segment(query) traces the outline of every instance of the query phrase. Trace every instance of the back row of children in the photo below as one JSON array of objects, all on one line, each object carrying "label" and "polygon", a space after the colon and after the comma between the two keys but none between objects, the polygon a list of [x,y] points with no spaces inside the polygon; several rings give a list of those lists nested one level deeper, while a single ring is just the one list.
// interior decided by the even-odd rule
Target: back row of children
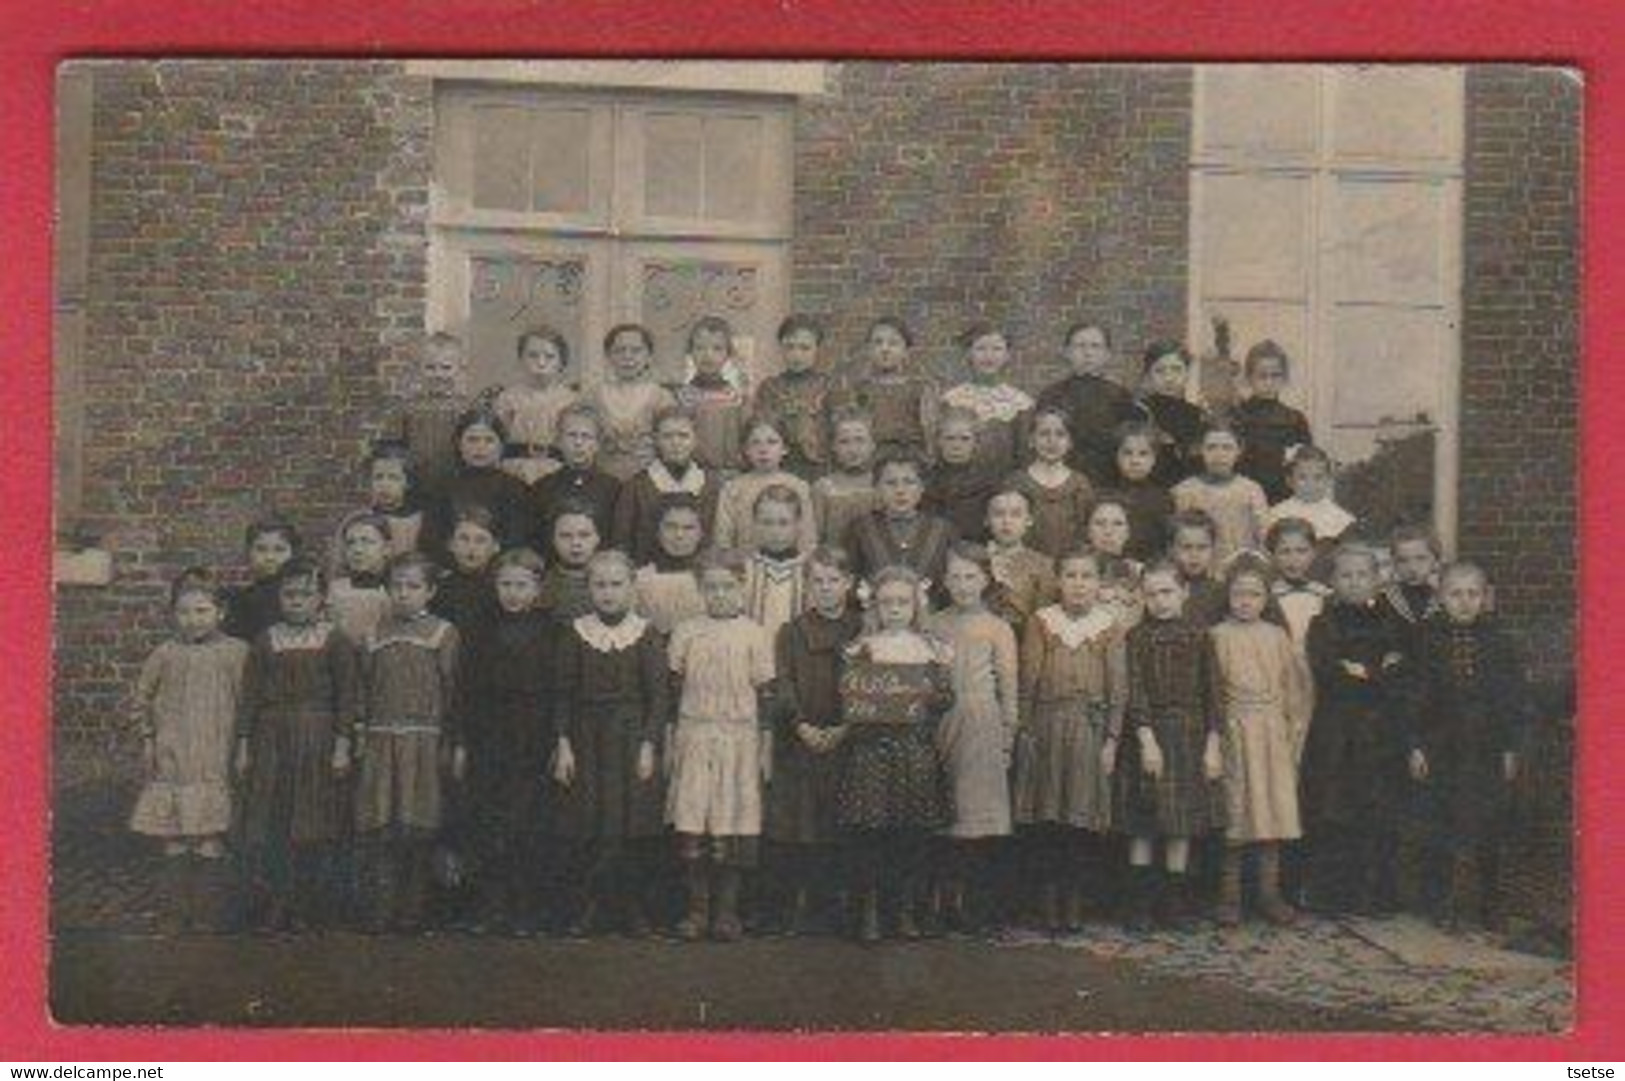
[{"label": "back row of children", "polygon": [[[1291,919],[1279,882],[1280,846],[1311,832],[1311,899],[1323,906],[1391,910],[1398,815],[1408,799],[1431,801],[1433,908],[1450,919],[1469,855],[1492,882],[1525,701],[1505,635],[1485,612],[1485,576],[1467,563],[1440,570],[1438,545],[1421,529],[1392,537],[1390,582],[1376,546],[1337,542],[1352,521],[1332,502],[1331,462],[1278,397],[1287,359],[1266,342],[1247,357],[1254,395],[1231,422],[1206,421],[1181,396],[1187,361],[1177,346],[1148,350],[1145,409],[1102,375],[1111,347],[1098,326],[1066,335],[1075,373],[1035,402],[999,380],[1009,349],[996,332],[967,336],[974,380],[936,398],[905,391],[908,331],[890,320],[870,332],[872,374],[845,391],[807,362],[820,343],[815,325],[791,318],[782,332],[787,372],[759,392],[780,409],[739,423],[744,471],[721,482],[698,458],[709,400],[726,398],[727,325],[702,320],[691,343],[698,391],[676,401],[645,391],[647,424],[629,423],[632,373],[646,371],[652,343],[642,328],[616,328],[606,342],[615,393],[559,406],[549,437],[524,410],[541,399],[502,391],[438,429],[461,460],[413,500],[418,446],[437,425],[412,414],[370,460],[371,505],[342,523],[331,582],[285,522],[250,528],[251,583],[222,601],[206,574],[183,575],[173,594],[179,635],[151,658],[138,687],[155,770],[133,819],[178,854],[219,857],[232,806],[226,759],[234,756],[252,919],[276,924],[326,918],[338,867],[355,868],[368,923],[419,927],[436,851],[471,860],[491,919],[526,928],[544,915],[586,932],[614,916],[629,932],[647,931],[668,830],[676,835],[685,899],[678,934],[738,937],[744,872],[754,867],[758,907],[798,926],[822,887],[838,881],[860,938],[916,934],[922,909],[969,927],[1023,908],[1046,927],[1076,926],[1097,894],[1107,837],[1127,838],[1129,918],[1189,914],[1192,849],[1221,834],[1215,915],[1227,924],[1241,918],[1242,856],[1256,854],[1260,915]],[[545,333],[521,341],[525,349],[566,360],[563,340]],[[813,484],[786,464],[793,446],[802,470],[831,465]]]}]

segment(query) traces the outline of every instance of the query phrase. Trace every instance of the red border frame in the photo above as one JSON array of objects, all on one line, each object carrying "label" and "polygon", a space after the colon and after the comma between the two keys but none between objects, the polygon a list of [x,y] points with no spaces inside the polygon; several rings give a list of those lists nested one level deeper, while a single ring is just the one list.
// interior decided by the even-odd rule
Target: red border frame
[{"label": "red border frame", "polygon": [[1585,558],[1580,756],[1582,896],[1577,1029],[1563,1037],[952,1037],[925,1035],[609,1035],[445,1032],[178,1031],[57,1028],[45,1014],[50,602],[52,76],[58,59],[94,54],[565,55],[855,56],[1095,59],[1387,59],[1548,62],[1579,66],[1586,74],[1585,327],[1581,442],[1583,551],[1609,551],[1625,532],[1604,510],[1625,495],[1619,473],[1603,470],[1625,447],[1625,364],[1604,363],[1602,345],[1625,331],[1618,265],[1608,258],[1610,239],[1625,239],[1625,6],[1584,0],[1482,0],[1476,3],[1242,0],[1197,4],[1163,0],[1040,1],[1011,11],[994,2],[950,5],[914,0],[883,5],[856,0],[711,1],[709,21],[697,24],[689,6],[650,0],[576,0],[566,8],[517,0],[396,0],[265,0],[244,6],[197,0],[89,0],[72,6],[8,4],[0,16],[0,110],[12,150],[0,174],[0,198],[9,241],[0,274],[0,343],[10,368],[10,391],[0,401],[0,608],[8,625],[0,645],[9,711],[0,721],[0,756],[10,776],[0,800],[0,954],[8,962],[0,993],[0,1059],[485,1059],[549,1057],[817,1058],[1458,1059],[1625,1059],[1625,1026],[1611,1032],[1625,1002],[1625,909],[1600,903],[1625,887],[1625,862],[1609,860],[1625,817],[1625,789],[1609,782],[1625,773],[1625,732],[1606,732],[1611,706],[1625,702],[1625,673],[1603,663],[1625,647],[1624,620],[1604,602],[1622,597],[1625,562]]}]

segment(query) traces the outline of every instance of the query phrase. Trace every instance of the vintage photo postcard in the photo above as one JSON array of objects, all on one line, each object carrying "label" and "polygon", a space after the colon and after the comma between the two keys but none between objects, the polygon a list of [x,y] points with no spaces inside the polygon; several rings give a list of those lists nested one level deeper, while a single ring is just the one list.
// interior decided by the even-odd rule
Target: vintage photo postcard
[{"label": "vintage photo postcard", "polygon": [[1571,69],[1525,65],[826,61],[108,59],[66,61],[56,71],[55,520],[49,1006],[56,1025],[823,1032],[1563,1034],[1574,1027],[1574,777],[1582,79]]}]

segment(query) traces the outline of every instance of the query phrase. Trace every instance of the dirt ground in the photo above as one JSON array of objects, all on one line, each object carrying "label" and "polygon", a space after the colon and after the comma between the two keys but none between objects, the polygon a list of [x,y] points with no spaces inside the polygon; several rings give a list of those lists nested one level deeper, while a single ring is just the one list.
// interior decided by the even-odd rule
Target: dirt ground
[{"label": "dirt ground", "polygon": [[1366,1031],[1399,1028],[1399,1020],[1350,1009],[1331,1010],[1243,993],[1215,981],[1153,975],[1131,961],[1103,960],[1061,948],[1011,949],[980,942],[944,941],[867,948],[838,940],[760,940],[724,945],[605,939],[588,942],[441,937],[412,940],[337,934],[299,938],[162,937],[68,932],[53,948],[52,1010],[58,1023],[549,1028],[996,1031]]}]

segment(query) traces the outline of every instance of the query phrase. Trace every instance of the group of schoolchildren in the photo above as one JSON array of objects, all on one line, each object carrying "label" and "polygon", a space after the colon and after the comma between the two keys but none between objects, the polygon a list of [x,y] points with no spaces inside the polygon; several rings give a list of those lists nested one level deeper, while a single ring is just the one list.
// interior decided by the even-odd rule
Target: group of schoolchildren
[{"label": "group of schoolchildren", "polygon": [[863,361],[832,375],[817,322],[793,315],[779,329],[782,373],[749,387],[725,320],[700,318],[687,340],[691,377],[673,389],[653,380],[651,332],[624,324],[605,336],[605,379],[590,391],[571,384],[566,339],[540,327],[517,342],[526,382],[462,398],[460,343],[444,335],[427,342],[419,393],[393,416],[366,463],[369,501],[313,547],[282,519],[247,529],[248,583],[224,592],[208,570],[181,573],[171,592],[176,635],[148,659],[136,688],[151,774],[131,821],[176,856],[239,859],[250,926],[412,929],[433,925],[734,938],[751,929],[839,928],[864,941],[1028,923],[1057,932],[1113,909],[1135,927],[1211,918],[1289,923],[1300,908],[1375,915],[1396,911],[1401,819],[1426,823],[1425,902],[1438,920],[1455,923],[1478,882],[1479,918],[1495,923],[1501,837],[1527,711],[1522,677],[1478,566],[1448,563],[1425,526],[1371,539],[1334,499],[1333,462],[1282,397],[1289,358],[1268,340],[1246,354],[1243,399],[1215,415],[1186,400],[1191,358],[1177,342],[1148,347],[1138,393],[1107,377],[1113,344],[1099,324],[1072,326],[1061,343],[1071,375],[1034,398],[1009,381],[1010,341],[998,327],[975,326],[962,339],[967,380],[944,390],[914,365],[909,328],[889,317],[872,325]]}]

